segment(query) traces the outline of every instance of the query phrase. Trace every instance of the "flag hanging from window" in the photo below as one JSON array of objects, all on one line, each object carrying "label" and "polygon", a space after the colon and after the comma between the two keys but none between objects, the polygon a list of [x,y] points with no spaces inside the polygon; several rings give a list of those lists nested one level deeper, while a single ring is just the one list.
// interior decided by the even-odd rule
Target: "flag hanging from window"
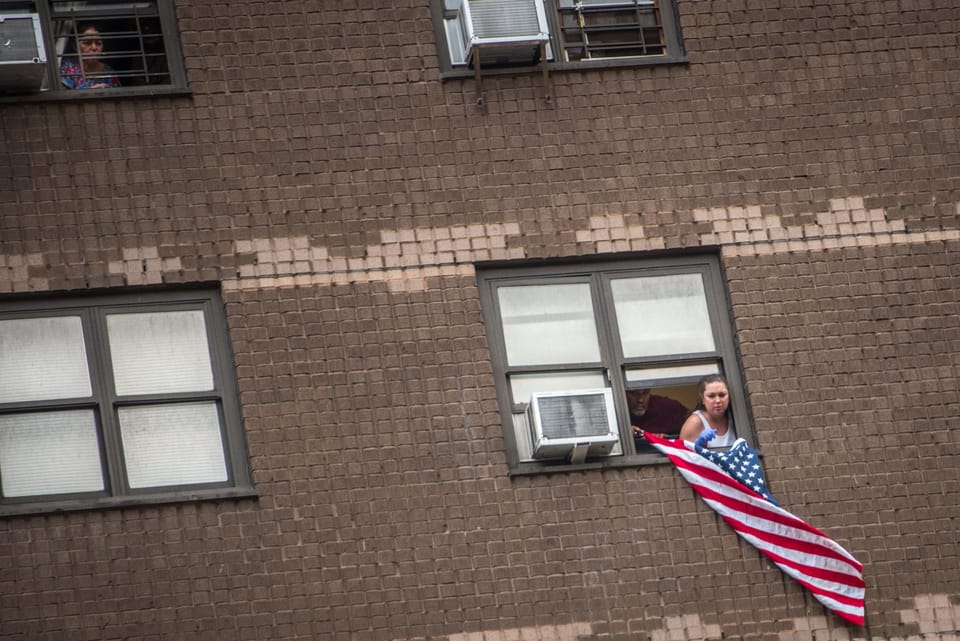
[{"label": "flag hanging from window", "polygon": [[865,584],[863,580],[862,565],[845,549],[821,532],[778,505],[766,486],[757,453],[741,438],[728,451],[712,451],[677,440],[664,439],[645,432],[647,441],[668,457],[696,491],[740,536],[767,556],[785,573],[806,587],[819,602],[839,616],[857,625],[863,625]]}]

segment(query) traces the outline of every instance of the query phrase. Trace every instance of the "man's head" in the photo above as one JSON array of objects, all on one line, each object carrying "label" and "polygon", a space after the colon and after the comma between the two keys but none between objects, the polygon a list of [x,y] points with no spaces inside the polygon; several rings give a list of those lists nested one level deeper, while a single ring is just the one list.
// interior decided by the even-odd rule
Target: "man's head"
[{"label": "man's head", "polygon": [[628,390],[626,394],[629,411],[634,416],[642,416],[646,413],[649,403],[651,391],[648,387],[647,389],[640,389]]}]

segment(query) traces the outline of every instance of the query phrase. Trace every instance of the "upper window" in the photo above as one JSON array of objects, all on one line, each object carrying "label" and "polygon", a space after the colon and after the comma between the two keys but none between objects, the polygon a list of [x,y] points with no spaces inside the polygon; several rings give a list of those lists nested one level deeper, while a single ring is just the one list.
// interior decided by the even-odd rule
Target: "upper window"
[{"label": "upper window", "polygon": [[0,314],[0,503],[0,514],[44,511],[249,494],[251,489],[222,305],[215,292],[190,292],[173,297],[170,293],[5,303]]},{"label": "upper window", "polygon": [[712,255],[678,259],[660,259],[546,267],[498,268],[479,271],[479,279],[511,469],[518,473],[570,468],[572,464],[629,465],[657,459],[649,445],[635,434],[634,425],[651,432],[677,436],[683,422],[697,404],[697,381],[709,374],[724,374],[731,393],[731,412],[738,436],[750,437],[751,429],[743,396],[724,287],[718,263]]},{"label": "upper window", "polygon": [[39,94],[62,97],[91,96],[90,92],[137,93],[186,89],[186,83],[175,22],[172,0],[96,1],[70,0],[0,0],[0,40],[8,44],[0,49],[0,95],[23,94]]},{"label": "upper window", "polygon": [[568,68],[595,66],[630,65],[681,61],[684,57],[673,0],[432,0],[439,41],[439,53],[442,69],[446,71],[467,68],[521,67],[545,60],[555,67]]}]

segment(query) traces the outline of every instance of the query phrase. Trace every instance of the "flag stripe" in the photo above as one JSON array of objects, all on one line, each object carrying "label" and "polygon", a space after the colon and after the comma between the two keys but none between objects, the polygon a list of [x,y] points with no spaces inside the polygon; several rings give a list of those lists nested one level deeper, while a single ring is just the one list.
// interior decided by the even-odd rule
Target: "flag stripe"
[{"label": "flag stripe", "polygon": [[[762,536],[759,530],[745,526],[734,518],[727,516],[722,517],[736,530],[752,538],[756,546],[772,552],[777,549],[778,556],[786,562],[803,569],[807,574],[846,585],[860,588],[864,586],[862,575],[849,571],[849,568],[838,568],[831,557],[824,557],[802,551],[793,552],[789,546],[773,544]],[[778,553],[783,550],[783,554]]]},{"label": "flag stripe", "polygon": [[[745,521],[737,519],[734,527],[739,530],[746,531],[756,536],[767,544],[795,550],[807,555],[816,555],[842,562],[847,563],[848,559],[837,551],[834,546],[829,545],[830,540],[823,536],[818,540],[811,540],[787,533],[781,534],[774,532],[772,528],[756,527],[751,526]],[[714,499],[714,493],[706,488],[700,487],[700,494],[707,500]],[[736,501],[719,501],[724,507],[733,511]],[[858,573],[862,569],[853,564],[850,564]],[[755,525],[766,525],[761,522]]]},{"label": "flag stripe", "polygon": [[[842,618],[858,625],[863,625],[865,586],[862,575],[862,565],[845,549],[820,531],[772,502],[733,476],[708,457],[718,458],[713,454],[702,455],[683,441],[662,439],[647,433],[647,440],[669,458],[695,490],[738,534],[768,557],[786,574],[808,589],[819,602]],[[754,470],[759,471],[754,451],[733,446],[737,453],[717,460],[741,477],[749,470],[749,482],[767,492],[762,483],[756,483]]]},{"label": "flag stripe", "polygon": [[[845,591],[836,590],[830,593],[838,600],[846,603],[849,605],[857,605],[862,603],[865,591],[865,585],[851,586]],[[803,566],[778,555],[772,551],[768,551],[767,554],[771,559],[781,567],[791,568],[800,573]],[[830,576],[823,576],[818,578],[829,580]]]}]

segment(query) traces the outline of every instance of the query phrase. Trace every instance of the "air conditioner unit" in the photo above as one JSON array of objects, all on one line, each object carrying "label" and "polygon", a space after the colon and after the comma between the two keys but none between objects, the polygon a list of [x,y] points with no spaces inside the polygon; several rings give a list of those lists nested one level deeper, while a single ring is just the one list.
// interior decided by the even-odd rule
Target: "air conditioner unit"
[{"label": "air conditioner unit", "polygon": [[607,456],[619,442],[619,436],[612,392],[609,388],[581,391],[537,393],[532,394],[528,408],[528,421],[532,434],[533,457],[538,459],[557,458],[567,458],[574,462],[581,462],[588,456]]},{"label": "air conditioner unit", "polygon": [[0,14],[0,91],[38,91],[42,87],[47,60],[39,16],[35,14]]},{"label": "air conditioner unit", "polygon": [[542,49],[549,43],[549,34],[543,0],[460,0],[457,13],[464,47],[464,61],[474,64],[479,56],[481,66],[532,64],[540,62]]}]

